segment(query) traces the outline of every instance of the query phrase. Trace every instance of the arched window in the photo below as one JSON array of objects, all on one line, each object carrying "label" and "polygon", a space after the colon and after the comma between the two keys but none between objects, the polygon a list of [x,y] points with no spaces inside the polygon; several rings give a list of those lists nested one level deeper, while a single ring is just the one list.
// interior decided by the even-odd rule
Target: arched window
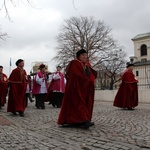
[{"label": "arched window", "polygon": [[141,47],[141,56],[147,55],[147,47],[144,43]]}]

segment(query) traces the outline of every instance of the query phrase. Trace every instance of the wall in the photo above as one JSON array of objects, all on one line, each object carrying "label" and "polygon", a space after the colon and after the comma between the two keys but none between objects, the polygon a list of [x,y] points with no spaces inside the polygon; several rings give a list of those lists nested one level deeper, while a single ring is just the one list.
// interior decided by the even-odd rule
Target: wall
[{"label": "wall", "polygon": [[[112,102],[113,102],[116,94],[117,92],[117,90],[95,90],[95,100],[104,101],[109,102],[107,101]],[[148,89],[144,90],[139,90],[138,93],[139,98],[139,102],[148,103],[150,103],[150,90]]]}]

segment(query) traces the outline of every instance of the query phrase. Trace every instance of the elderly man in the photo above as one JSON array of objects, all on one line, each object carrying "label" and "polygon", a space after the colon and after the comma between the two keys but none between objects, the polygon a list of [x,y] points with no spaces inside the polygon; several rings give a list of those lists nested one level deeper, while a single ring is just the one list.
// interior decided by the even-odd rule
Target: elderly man
[{"label": "elderly man", "polygon": [[63,125],[71,125],[76,126],[76,125],[84,128],[87,129],[95,123],[91,122],[93,110],[94,98],[94,87],[95,79],[97,75],[97,71],[93,70],[90,64],[87,60],[87,53],[83,48],[76,53],[77,58],[76,59],[71,61],[67,67],[66,72],[66,77],[67,81],[66,85],[65,94],[62,103],[62,105],[58,120],[58,124]]}]

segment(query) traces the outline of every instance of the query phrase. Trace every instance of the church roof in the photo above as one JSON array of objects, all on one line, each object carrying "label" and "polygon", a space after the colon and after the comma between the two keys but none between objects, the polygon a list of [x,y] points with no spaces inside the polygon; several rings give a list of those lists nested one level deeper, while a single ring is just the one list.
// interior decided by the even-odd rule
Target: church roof
[{"label": "church roof", "polygon": [[143,62],[140,61],[134,62],[134,66],[141,66],[150,65],[150,60]]},{"label": "church roof", "polygon": [[136,35],[134,38],[132,38],[133,41],[139,39],[147,37],[150,37],[150,32],[146,33]]}]

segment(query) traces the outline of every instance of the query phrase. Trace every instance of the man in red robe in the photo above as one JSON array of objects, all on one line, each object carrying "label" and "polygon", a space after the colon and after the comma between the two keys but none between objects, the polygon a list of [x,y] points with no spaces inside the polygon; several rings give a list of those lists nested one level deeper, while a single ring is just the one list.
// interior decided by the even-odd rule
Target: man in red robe
[{"label": "man in red robe", "polygon": [[78,125],[82,127],[87,129],[95,123],[91,122],[93,110],[94,100],[94,84],[97,73],[95,70],[93,70],[89,62],[87,62],[87,53],[83,48],[76,53],[77,58],[76,59],[71,61],[67,67],[66,70],[66,77],[67,81],[65,91],[64,97],[62,103],[62,105],[58,120],[58,124],[63,125]]},{"label": "man in red robe", "polygon": [[24,112],[26,107],[26,96],[27,80],[28,80],[27,77],[26,71],[23,69],[24,65],[24,60],[20,59],[16,61],[16,66],[18,67],[14,69],[11,73],[9,79],[10,88],[9,91],[8,103],[7,112],[11,112],[15,115],[17,115],[16,111],[17,112],[19,112],[19,114],[22,118],[24,116]]},{"label": "man in red robe", "polygon": [[124,109],[133,110],[138,104],[138,87],[137,85],[138,81],[135,77],[135,76],[132,71],[133,71],[133,67],[134,65],[129,63],[127,64],[127,68],[126,70],[122,76],[122,82],[118,91],[115,97],[113,105],[117,107],[124,108]]},{"label": "man in red robe", "polygon": [[3,73],[3,66],[0,66],[0,109],[2,109],[2,105],[3,107],[6,102],[6,98],[8,85],[8,80],[7,75]]}]

